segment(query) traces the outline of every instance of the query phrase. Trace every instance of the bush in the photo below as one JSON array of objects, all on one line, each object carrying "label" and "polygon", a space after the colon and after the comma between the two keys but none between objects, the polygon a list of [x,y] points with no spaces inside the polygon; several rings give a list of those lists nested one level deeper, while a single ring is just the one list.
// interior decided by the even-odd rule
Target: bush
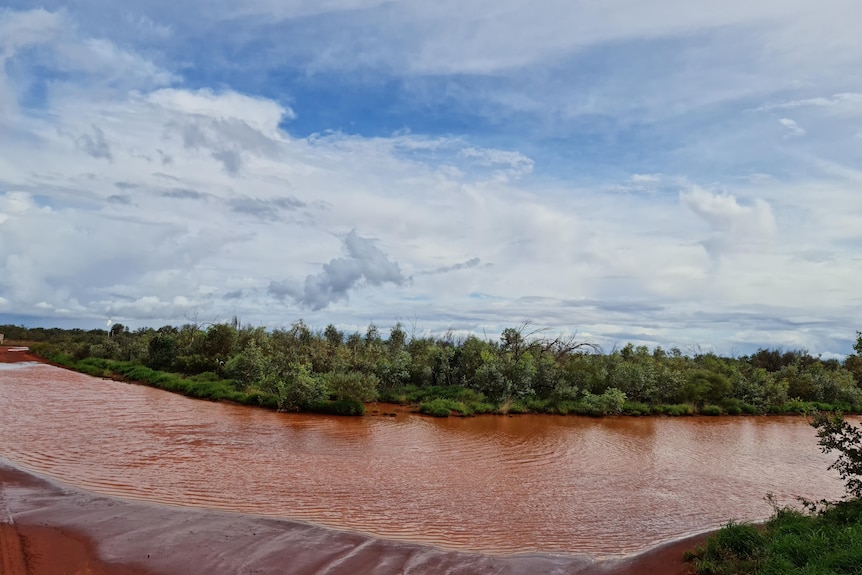
[{"label": "bush", "polygon": [[702,415],[713,416],[718,416],[722,414],[722,408],[716,405],[706,405],[701,411]]},{"label": "bush", "polygon": [[622,411],[624,414],[636,416],[649,415],[651,412],[650,406],[644,403],[638,402],[626,401],[623,406]]},{"label": "bush", "polygon": [[326,374],[324,380],[331,393],[339,400],[351,400],[361,402],[374,401],[378,396],[378,385],[379,381],[376,375],[357,372],[343,373],[330,372]]},{"label": "bush", "polygon": [[451,405],[453,401],[441,398],[437,398],[429,402],[424,402],[419,405],[419,412],[423,414],[435,417],[449,417],[451,413],[452,409]]},{"label": "bush", "polygon": [[321,400],[309,402],[303,406],[303,411],[315,413],[344,416],[360,416],[364,414],[365,410],[364,406],[361,402],[344,399],[331,401]]},{"label": "bush", "polygon": [[658,413],[670,416],[686,416],[694,414],[694,408],[689,404],[674,404],[670,405],[666,404],[656,406],[653,410],[654,413]]}]

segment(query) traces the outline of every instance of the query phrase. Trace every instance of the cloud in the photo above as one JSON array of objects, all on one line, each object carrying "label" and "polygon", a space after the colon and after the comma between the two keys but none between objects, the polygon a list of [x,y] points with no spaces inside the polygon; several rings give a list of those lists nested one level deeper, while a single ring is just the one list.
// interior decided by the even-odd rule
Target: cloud
[{"label": "cloud", "polygon": [[663,345],[713,344],[720,351],[776,331],[776,342],[795,331],[812,351],[848,349],[860,277],[858,140],[861,48],[855,24],[860,8],[850,1],[731,2],[692,11],[681,1],[595,3],[542,0],[529,6],[512,0],[429,3],[364,1],[206,3],[196,0],[171,5],[129,0],[120,14],[105,0],[70,3],[47,0],[48,10],[18,10],[24,0],[13,0],[0,14],[0,288],[5,312],[58,321],[116,318],[131,326],[182,322],[192,308],[212,318],[238,314],[249,323],[278,327],[295,320],[298,308],[310,325],[360,329],[370,320],[416,317],[423,329],[494,334],[528,317],[555,330],[584,333],[610,348],[623,336]]},{"label": "cloud", "polygon": [[841,93],[826,97],[818,97],[799,99],[779,103],[769,104],[759,107],[754,111],[766,111],[790,109],[803,108],[825,108],[838,109],[850,111],[858,111],[862,110],[862,93]]},{"label": "cloud", "polygon": [[481,165],[490,167],[495,166],[504,166],[503,168],[494,171],[494,177],[499,180],[504,181],[511,179],[515,179],[532,173],[534,166],[533,160],[518,152],[494,149],[478,149],[474,147],[469,147],[460,150],[460,156],[474,160]]},{"label": "cloud", "polygon": [[789,130],[788,137],[802,136],[806,134],[806,130],[800,127],[797,122],[791,119],[787,118],[782,118],[778,120],[780,124]]},{"label": "cloud", "polygon": [[235,198],[231,198],[228,203],[232,211],[239,213],[253,216],[261,220],[268,221],[277,221],[280,217],[280,211],[285,210],[294,210],[307,206],[304,202],[300,201],[295,198],[288,197],[284,197],[266,200],[244,196]]},{"label": "cloud", "polygon": [[439,267],[432,270],[416,272],[416,275],[430,275],[443,274],[451,272],[474,268],[481,264],[481,258],[475,257],[462,262],[446,266]]},{"label": "cloud", "polygon": [[348,299],[348,292],[363,280],[369,285],[378,286],[388,283],[403,285],[406,280],[397,263],[391,261],[375,244],[374,240],[358,236],[355,229],[344,238],[344,247],[347,257],[333,259],[328,263],[323,265],[323,270],[317,274],[307,276],[302,286],[289,282],[272,281],[269,287],[269,293],[279,299],[289,296],[302,306],[314,310],[320,310],[337,301]]},{"label": "cloud", "polygon": [[710,238],[704,241],[704,246],[712,255],[719,255],[729,250],[742,249],[756,249],[772,238],[776,232],[776,222],[769,204],[761,199],[756,200],[750,205],[741,205],[735,197],[729,194],[713,193],[697,186],[692,186],[689,190],[681,192],[679,198],[681,203],[707,223],[713,232]]},{"label": "cloud", "polygon": [[89,155],[95,158],[103,158],[110,161],[112,158],[110,147],[106,139],[102,130],[96,125],[92,125],[92,135],[85,133],[75,139],[75,145],[80,149]]}]

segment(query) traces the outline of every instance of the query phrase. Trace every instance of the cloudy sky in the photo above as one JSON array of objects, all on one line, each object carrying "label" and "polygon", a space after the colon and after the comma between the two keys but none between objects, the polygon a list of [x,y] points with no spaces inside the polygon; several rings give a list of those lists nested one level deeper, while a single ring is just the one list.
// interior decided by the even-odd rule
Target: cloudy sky
[{"label": "cloudy sky", "polygon": [[384,331],[399,319],[419,332],[449,330],[491,335],[525,320],[610,347],[628,342],[743,354],[761,347],[803,348],[826,355],[848,353],[862,322],[862,45],[858,30],[862,9],[858,0],[606,0],[243,0],[89,0],[3,1],[0,5],[0,323],[96,327],[111,319],[134,327],[239,318],[246,323],[277,328],[301,318],[317,329],[331,322],[351,332],[373,321]]}]

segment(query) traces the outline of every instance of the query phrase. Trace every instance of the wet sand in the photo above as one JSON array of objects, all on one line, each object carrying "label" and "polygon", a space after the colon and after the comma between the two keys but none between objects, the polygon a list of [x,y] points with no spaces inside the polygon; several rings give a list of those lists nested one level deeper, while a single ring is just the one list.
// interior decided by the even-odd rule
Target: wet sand
[{"label": "wet sand", "polygon": [[[680,575],[691,573],[690,566],[682,562],[683,552],[703,542],[704,535],[679,541],[625,559],[594,562],[582,557],[544,554],[491,555],[443,550],[432,546],[374,538],[364,534],[337,530],[302,522],[141,502],[97,495],[43,478],[0,459],[0,573],[14,575],[90,574],[95,575],[268,574],[399,574],[403,573],[500,574],[553,574],[618,575],[633,573],[648,575]],[[0,348],[0,362],[39,360],[27,352]]]}]

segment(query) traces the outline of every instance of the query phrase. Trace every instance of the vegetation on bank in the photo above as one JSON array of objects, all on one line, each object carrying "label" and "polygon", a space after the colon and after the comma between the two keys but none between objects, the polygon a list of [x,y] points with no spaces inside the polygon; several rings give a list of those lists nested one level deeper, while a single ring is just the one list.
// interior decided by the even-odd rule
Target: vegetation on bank
[{"label": "vegetation on bank", "polygon": [[591,344],[564,337],[548,338],[526,324],[504,330],[498,339],[411,336],[398,323],[385,338],[373,324],[362,333],[345,334],[331,325],[316,332],[300,320],[287,329],[269,331],[234,323],[190,324],[132,331],[118,323],[109,330],[65,330],[0,326],[7,339],[32,342],[31,349],[56,363],[94,375],[126,378],[196,397],[290,410],[362,413],[361,403],[376,400],[415,405],[423,413],[440,416],[492,413],[536,413],[600,415],[703,415],[778,413],[806,413],[812,410],[862,412],[862,334],[857,334],[855,352],[842,361],[811,356],[806,352],[762,349],[749,356],[722,357],[715,354],[629,345],[606,353]]},{"label": "vegetation on bank", "polygon": [[841,415],[815,414],[811,424],[817,428],[820,446],[824,452],[838,451],[840,457],[829,467],[838,471],[845,484],[847,495],[844,500],[837,502],[822,501],[818,503],[801,500],[804,510],[775,506],[773,516],[762,526],[731,522],[707,540],[706,545],[687,555],[699,575],[777,575],[796,574],[819,575],[857,575],[862,573],[862,470],[862,430],[846,422]]}]

